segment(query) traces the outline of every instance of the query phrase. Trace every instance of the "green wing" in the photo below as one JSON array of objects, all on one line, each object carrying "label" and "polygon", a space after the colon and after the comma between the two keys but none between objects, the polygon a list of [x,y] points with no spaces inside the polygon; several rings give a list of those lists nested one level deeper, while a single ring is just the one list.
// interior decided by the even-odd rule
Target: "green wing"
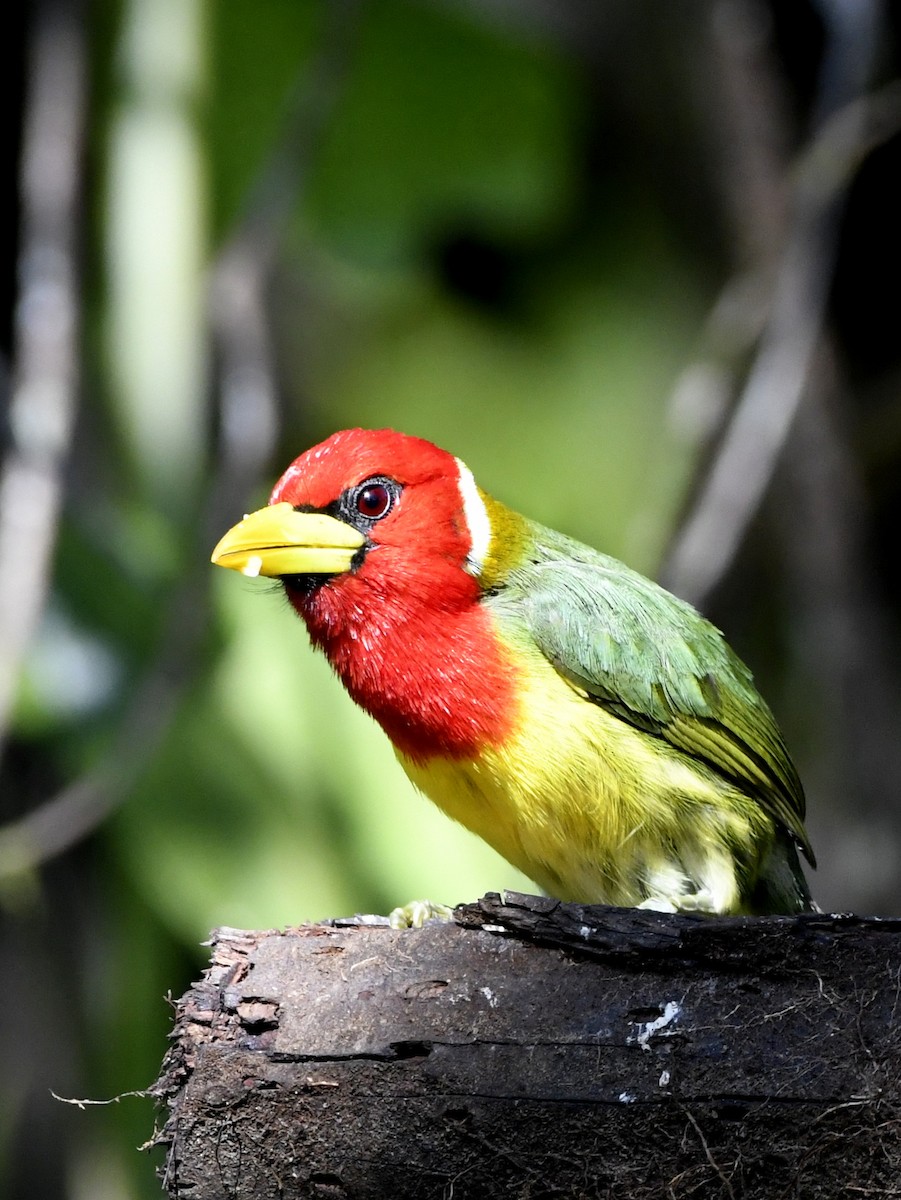
[{"label": "green wing", "polygon": [[797,840],[812,865],[815,861],[804,826],[805,803],[803,788],[772,714],[756,689],[750,671],[728,646],[720,632],[690,606],[621,563],[550,530],[539,529],[527,561],[512,572],[502,590],[488,603],[524,624],[533,639],[558,672],[615,715],[705,763],[750,794]]}]

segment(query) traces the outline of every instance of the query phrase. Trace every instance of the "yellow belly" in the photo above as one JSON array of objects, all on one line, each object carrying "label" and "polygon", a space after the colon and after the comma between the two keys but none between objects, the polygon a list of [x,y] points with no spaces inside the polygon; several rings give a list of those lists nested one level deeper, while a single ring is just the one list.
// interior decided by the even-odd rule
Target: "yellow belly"
[{"label": "yellow belly", "polygon": [[522,677],[521,714],[514,733],[504,744],[468,761],[433,759],[419,765],[400,753],[398,757],[411,780],[446,813],[480,836],[552,896],[564,900],[632,906],[641,903],[693,910],[740,913],[755,870],[773,840],[773,824],[758,803],[663,742],[638,730],[585,698],[536,652],[527,658]]}]

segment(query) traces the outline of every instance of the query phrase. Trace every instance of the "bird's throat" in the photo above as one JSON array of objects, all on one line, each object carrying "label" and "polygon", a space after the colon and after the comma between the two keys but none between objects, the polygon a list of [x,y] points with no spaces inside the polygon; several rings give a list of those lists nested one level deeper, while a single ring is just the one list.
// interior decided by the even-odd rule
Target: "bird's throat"
[{"label": "bird's throat", "polygon": [[490,614],[478,603],[428,619],[385,609],[376,614],[369,609],[348,606],[335,588],[322,588],[310,597],[291,599],[306,622],[313,643],[323,650],[353,699],[378,721],[396,748],[414,761],[425,762],[432,758],[473,759],[488,747],[502,744],[517,722],[516,682],[517,670],[513,655],[498,635]]}]

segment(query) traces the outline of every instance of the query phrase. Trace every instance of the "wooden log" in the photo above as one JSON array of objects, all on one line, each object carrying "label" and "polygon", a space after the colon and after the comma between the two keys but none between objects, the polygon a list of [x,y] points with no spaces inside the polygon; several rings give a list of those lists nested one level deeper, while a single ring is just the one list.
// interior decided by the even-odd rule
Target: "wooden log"
[{"label": "wooden log", "polygon": [[169,1114],[155,1141],[167,1150],[163,1178],[170,1197],[186,1200],[294,1200],[300,1198],[608,1197],[614,1200],[901,1197],[901,920],[822,915],[764,918],[706,918],[574,905],[508,893],[457,909],[455,922],[399,932],[365,918],[263,933],[218,930],[207,975],[178,1002],[173,1042],[156,1089]]}]

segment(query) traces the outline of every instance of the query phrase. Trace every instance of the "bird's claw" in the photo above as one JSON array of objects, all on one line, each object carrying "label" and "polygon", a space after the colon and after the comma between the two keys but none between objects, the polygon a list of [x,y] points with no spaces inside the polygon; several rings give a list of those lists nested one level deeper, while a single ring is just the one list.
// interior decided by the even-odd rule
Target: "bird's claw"
[{"label": "bird's claw", "polygon": [[643,910],[674,914],[679,911],[673,900],[669,898],[659,897],[650,897],[639,903],[636,907]]},{"label": "bird's claw", "polygon": [[640,909],[672,914],[679,913],[693,913],[714,914],[720,911],[710,890],[704,889],[694,893],[685,893],[674,897],[662,896],[649,897],[636,906]]},{"label": "bird's claw", "polygon": [[416,900],[392,910],[388,918],[390,928],[398,929],[420,928],[430,921],[441,921],[446,922],[452,920],[453,910],[450,906],[426,900]]}]

